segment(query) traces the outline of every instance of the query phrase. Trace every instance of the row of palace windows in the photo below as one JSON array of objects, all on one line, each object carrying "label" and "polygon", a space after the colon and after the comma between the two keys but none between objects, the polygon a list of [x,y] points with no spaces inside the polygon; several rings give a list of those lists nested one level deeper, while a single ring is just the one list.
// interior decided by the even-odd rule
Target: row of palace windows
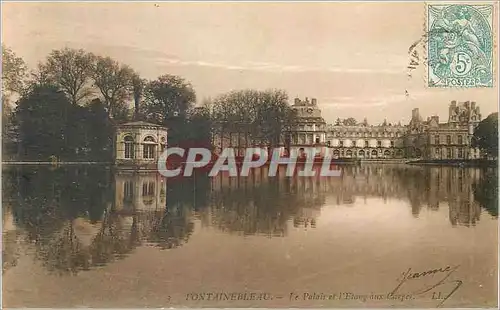
[{"label": "row of palace windows", "polygon": [[325,126],[317,124],[319,125],[300,125],[296,127],[296,130],[301,131],[323,131]]},{"label": "row of palace windows", "polygon": [[364,136],[371,137],[400,137],[402,133],[398,132],[395,133],[391,132],[389,133],[385,132],[379,133],[381,132],[333,132],[333,136],[336,137],[360,137]]},{"label": "row of palace windows", "polygon": [[[464,144],[464,140],[462,135],[458,135],[457,138],[457,144]],[[440,137],[439,135],[435,135],[434,138],[434,144],[440,144]],[[452,144],[452,137],[451,135],[447,135],[446,138],[446,144]]]},{"label": "row of palace windows", "polygon": [[[362,147],[362,145],[358,145],[357,141],[352,141],[352,147]],[[364,147],[369,147],[369,141],[365,140],[364,143]],[[344,141],[340,140],[339,142],[339,146],[342,147],[344,147]],[[377,141],[377,147],[382,147],[382,141]],[[394,147],[395,146],[394,141],[390,141],[390,147]]]},{"label": "row of palace windows", "polygon": [[[333,151],[333,156],[337,156],[342,155],[351,156],[356,155],[356,151],[349,150],[345,151],[345,153],[342,151],[341,153],[338,149]],[[379,155],[379,152],[375,150],[369,151],[360,150],[357,154],[362,157],[370,155],[374,157]],[[383,153],[384,156],[391,156],[391,152],[389,150],[385,150]],[[403,151],[401,150],[397,150],[395,154],[397,156],[403,156]]]},{"label": "row of palace windows", "polygon": [[[452,149],[450,148],[446,148],[446,158],[450,159],[453,158],[452,153]],[[462,148],[458,148],[458,158],[463,158],[465,153],[463,149]],[[436,156],[440,157],[442,154],[443,156],[442,151],[440,148],[436,148],[435,151]]]},{"label": "row of palace windows", "polygon": [[[144,139],[143,144],[143,159],[154,159],[155,157],[156,143],[154,137],[149,136]],[[134,144],[134,140],[131,136],[127,136],[124,138],[125,148],[125,159],[134,159],[134,152],[135,148]],[[163,152],[165,148],[165,141],[162,137],[161,152]]]}]

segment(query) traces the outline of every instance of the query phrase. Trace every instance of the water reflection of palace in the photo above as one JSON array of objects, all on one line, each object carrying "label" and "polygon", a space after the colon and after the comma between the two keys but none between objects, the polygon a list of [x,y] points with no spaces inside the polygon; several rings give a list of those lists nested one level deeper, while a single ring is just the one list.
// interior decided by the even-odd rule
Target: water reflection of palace
[{"label": "water reflection of palace", "polygon": [[122,212],[153,211],[164,211],[166,203],[167,181],[159,173],[128,170],[119,170],[114,174],[115,192],[114,206],[115,210]]},{"label": "water reflection of palace", "polygon": [[[294,203],[300,205],[295,215],[303,220],[293,219],[296,223],[301,221],[311,225],[315,224],[318,215],[327,198],[330,204],[332,200],[336,205],[346,205],[355,203],[359,199],[365,200],[369,198],[396,199],[409,201],[413,215],[418,216],[422,208],[426,207],[431,210],[438,210],[441,204],[449,207],[449,220],[452,225],[473,225],[479,218],[481,211],[481,204],[475,196],[475,191],[481,190],[477,186],[481,181],[482,170],[478,168],[424,167],[404,165],[365,165],[357,166],[346,165],[341,167],[342,171],[342,177],[285,177],[285,167],[281,167],[277,177],[273,178],[267,178],[268,167],[257,169],[246,178],[238,178],[222,175],[212,180],[212,191],[225,193],[233,191],[240,192],[238,197],[250,203],[251,199],[246,194],[252,189],[269,186],[276,182],[276,190],[283,193],[275,199],[285,199],[280,196],[293,197]],[[318,176],[320,167],[315,167]],[[301,217],[299,213],[310,214]]]},{"label": "water reflection of palace", "polygon": [[77,272],[104,265],[126,257],[140,246],[151,246],[161,249],[174,249],[188,242],[195,228],[194,224],[198,219],[202,226],[208,226],[224,232],[243,235],[286,236],[290,229],[314,228],[320,220],[322,208],[367,202],[366,198],[396,199],[417,218],[424,207],[431,211],[446,207],[450,225],[473,226],[485,214],[480,211],[482,206],[493,216],[498,216],[498,173],[496,169],[487,170],[470,168],[375,165],[341,166],[342,177],[287,177],[283,166],[276,177],[268,177],[268,167],[253,170],[248,177],[230,177],[224,174],[210,179],[206,173],[196,174],[190,178],[167,181],[155,172],[111,171],[97,167],[48,169],[37,167],[4,170],[2,179],[3,199],[3,271],[16,266],[21,244],[32,248],[37,258],[50,270],[61,272]]}]

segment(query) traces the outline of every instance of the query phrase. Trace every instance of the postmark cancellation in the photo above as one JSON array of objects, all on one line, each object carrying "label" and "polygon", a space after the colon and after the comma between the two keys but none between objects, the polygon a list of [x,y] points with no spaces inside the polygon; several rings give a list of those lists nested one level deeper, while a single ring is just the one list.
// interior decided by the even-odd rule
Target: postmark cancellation
[{"label": "postmark cancellation", "polygon": [[463,87],[467,88],[484,87],[493,87],[494,81],[494,29],[493,20],[494,8],[493,4],[448,4],[443,3],[439,4],[427,4],[426,13],[426,28],[428,40],[427,45],[427,81],[429,87]]}]

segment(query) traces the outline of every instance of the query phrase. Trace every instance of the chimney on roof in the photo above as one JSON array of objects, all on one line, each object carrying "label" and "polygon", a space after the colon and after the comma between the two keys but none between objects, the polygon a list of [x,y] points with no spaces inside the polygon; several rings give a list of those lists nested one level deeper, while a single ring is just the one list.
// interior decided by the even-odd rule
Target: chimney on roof
[{"label": "chimney on roof", "polygon": [[419,108],[414,108],[412,111],[412,119],[417,120],[419,120],[420,119]]},{"label": "chimney on roof", "polygon": [[317,99],[315,98],[310,99],[312,100],[312,105],[317,105]]}]

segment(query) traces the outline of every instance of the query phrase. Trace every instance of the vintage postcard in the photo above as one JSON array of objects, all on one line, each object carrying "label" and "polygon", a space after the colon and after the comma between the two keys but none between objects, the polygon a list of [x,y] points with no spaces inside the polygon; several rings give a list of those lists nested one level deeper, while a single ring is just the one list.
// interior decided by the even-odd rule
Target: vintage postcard
[{"label": "vintage postcard", "polygon": [[2,2],[2,306],[8,308],[498,308],[498,83],[498,1],[449,2],[351,2]]}]

